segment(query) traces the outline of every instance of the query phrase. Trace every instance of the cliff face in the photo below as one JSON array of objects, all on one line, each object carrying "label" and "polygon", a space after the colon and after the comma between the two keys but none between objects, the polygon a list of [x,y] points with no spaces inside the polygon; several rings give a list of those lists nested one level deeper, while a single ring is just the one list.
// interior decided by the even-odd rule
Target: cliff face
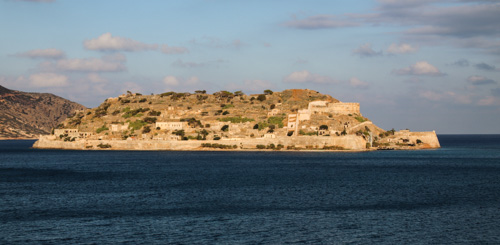
[{"label": "cliff face", "polygon": [[108,99],[98,107],[79,112],[65,120],[60,127],[54,130],[54,135],[44,137],[34,145],[39,148],[150,150],[193,150],[209,148],[239,150],[263,149],[314,150],[373,150],[378,148],[389,149],[418,149],[439,147],[435,133],[423,133],[386,131],[378,127],[367,118],[362,116],[359,103],[343,103],[330,96],[311,90],[292,89],[280,92],[264,91],[264,94],[246,95],[238,91],[233,93],[225,91],[208,94],[204,91],[197,91],[193,94],[170,92],[155,95],[127,94]]},{"label": "cliff face", "polygon": [[87,108],[79,104],[48,93],[32,93],[10,90],[0,86],[0,138],[35,138],[42,134],[49,134],[53,128],[66,119],[67,116],[74,114],[75,110],[83,110]]}]

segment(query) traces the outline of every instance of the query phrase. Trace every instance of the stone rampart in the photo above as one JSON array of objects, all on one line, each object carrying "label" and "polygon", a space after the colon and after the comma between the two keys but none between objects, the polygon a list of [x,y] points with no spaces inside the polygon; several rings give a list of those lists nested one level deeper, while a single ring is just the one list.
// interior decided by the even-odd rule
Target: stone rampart
[{"label": "stone rampart", "polygon": [[208,148],[202,148],[200,144],[207,143],[213,143],[229,145],[236,145],[238,150],[256,149],[257,145],[282,144],[284,147],[291,146],[304,149],[308,147],[313,149],[317,148],[320,149],[326,146],[338,146],[348,150],[365,150],[366,146],[366,141],[361,137],[353,135],[334,137],[316,136],[298,136],[294,137],[280,136],[273,138],[251,138],[224,140],[186,141],[152,140],[95,140],[79,139],[73,142],[69,142],[54,140],[53,137],[43,136],[33,145],[34,148],[47,149],[60,149],[83,150],[100,150],[99,144],[112,146],[109,148],[103,148],[111,150],[205,150]]}]

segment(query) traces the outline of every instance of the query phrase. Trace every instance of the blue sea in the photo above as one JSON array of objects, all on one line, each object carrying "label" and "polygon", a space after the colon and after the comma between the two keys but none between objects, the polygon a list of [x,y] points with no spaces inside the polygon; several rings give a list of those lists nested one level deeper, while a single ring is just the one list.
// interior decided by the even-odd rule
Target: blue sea
[{"label": "blue sea", "polygon": [[97,151],[38,150],[30,148],[34,141],[0,141],[0,244],[112,244],[119,243],[142,244],[261,244],[303,243],[326,244],[363,244],[374,243],[399,244],[500,244],[500,135],[438,135],[443,148],[432,150],[409,151],[341,152],[249,152]]}]

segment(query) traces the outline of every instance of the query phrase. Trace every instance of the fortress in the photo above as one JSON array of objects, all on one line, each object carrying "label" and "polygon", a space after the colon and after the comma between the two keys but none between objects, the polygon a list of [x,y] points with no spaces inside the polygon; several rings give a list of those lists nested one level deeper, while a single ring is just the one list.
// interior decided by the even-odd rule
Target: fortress
[{"label": "fortress", "polygon": [[310,90],[288,90],[273,93],[267,90],[266,94],[246,95],[239,91],[235,92],[221,91],[211,95],[198,90],[194,94],[170,92],[147,96],[131,93],[108,99],[97,108],[81,111],[66,120],[60,128],[54,129],[53,135],[41,137],[35,144],[35,148],[137,150],[243,150],[277,149],[282,150],[367,150],[384,149],[418,149],[440,147],[435,132],[386,131],[378,127],[367,118],[362,116],[359,103],[343,103],[329,96]]}]

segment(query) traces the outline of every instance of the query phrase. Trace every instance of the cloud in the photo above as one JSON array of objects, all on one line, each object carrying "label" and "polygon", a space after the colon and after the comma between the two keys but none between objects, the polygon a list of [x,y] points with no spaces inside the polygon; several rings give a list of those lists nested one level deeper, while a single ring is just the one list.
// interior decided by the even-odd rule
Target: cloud
[{"label": "cloud", "polygon": [[417,91],[417,96],[424,99],[434,102],[442,101],[455,104],[471,104],[473,103],[471,97],[467,95],[461,95],[451,91],[441,91],[423,90],[419,90],[421,91]]},{"label": "cloud", "polygon": [[453,45],[466,48],[480,49],[489,54],[500,54],[500,44],[498,41],[500,34],[500,2],[492,0],[477,1],[461,0],[407,0],[403,1],[391,0],[379,0],[374,13],[352,15],[353,19],[362,21],[369,25],[392,25],[404,27],[405,29],[399,33],[402,34],[402,39],[425,44],[432,44]]},{"label": "cloud", "polygon": [[237,39],[233,40],[234,41],[228,42],[224,41],[218,38],[212,37],[204,36],[198,39],[192,39],[192,40],[188,42],[193,45],[197,45],[202,46],[216,48],[239,48],[243,46],[244,46],[244,44],[241,40]]},{"label": "cloud", "polygon": [[413,53],[417,51],[418,49],[419,48],[413,47],[409,44],[402,43],[400,44],[396,44],[394,43],[390,45],[386,51],[390,54],[404,54]]},{"label": "cloud", "polygon": [[458,66],[461,67],[468,67],[470,64],[468,60],[464,59],[461,59],[451,64],[452,65]]},{"label": "cloud", "polygon": [[182,86],[184,88],[192,88],[200,85],[200,79],[196,76],[192,76],[186,79],[181,77],[177,77],[170,75],[163,78],[163,84],[168,86],[169,87],[178,87]]},{"label": "cloud", "polygon": [[489,71],[495,71],[496,69],[496,67],[485,63],[483,62],[484,63],[479,63],[474,65],[474,67],[480,70]]},{"label": "cloud", "polygon": [[361,57],[370,57],[383,55],[382,51],[377,52],[373,50],[370,43],[367,43],[362,45],[356,49],[352,51],[353,54],[358,55]]},{"label": "cloud", "polygon": [[187,53],[190,51],[187,48],[183,47],[179,47],[169,46],[165,44],[161,46],[161,52],[165,54],[180,54]]},{"label": "cloud", "polygon": [[106,51],[127,51],[131,52],[136,51],[157,50],[158,46],[157,44],[147,44],[127,38],[112,36],[112,34],[108,32],[101,35],[98,38],[84,41],[84,47],[89,50]]},{"label": "cloud", "polygon": [[87,75],[87,79],[93,83],[103,83],[107,82],[107,80],[101,77],[99,74],[95,73],[91,73]]},{"label": "cloud", "polygon": [[349,85],[352,87],[359,89],[367,89],[369,88],[369,84],[366,82],[362,81],[355,77],[354,77],[349,80]]},{"label": "cloud", "polygon": [[412,75],[439,76],[446,75],[442,73],[437,69],[437,68],[425,61],[421,61],[409,67],[396,70],[393,71],[394,74],[401,75]]},{"label": "cloud", "polygon": [[500,88],[494,88],[496,89],[491,89],[491,94],[496,97],[500,97]]},{"label": "cloud", "polygon": [[477,102],[477,105],[484,106],[489,106],[496,105],[500,104],[500,100],[497,98],[493,96],[487,96],[487,97],[482,99]]},{"label": "cloud", "polygon": [[467,80],[468,82],[473,84],[474,85],[481,85],[496,84],[497,82],[491,79],[487,78],[483,76],[479,76],[475,75],[477,76],[470,76]]},{"label": "cloud", "polygon": [[331,29],[335,28],[352,27],[360,25],[355,21],[344,18],[339,18],[338,16],[330,15],[316,15],[314,16],[310,16],[304,19],[297,19],[296,16],[293,16],[293,19],[285,23],[284,25],[292,28],[309,30],[318,29]]},{"label": "cloud", "polygon": [[335,80],[327,76],[317,75],[319,74],[313,74],[306,70],[302,70],[304,71],[296,71],[283,78],[283,82],[288,83],[338,83]]},{"label": "cloud", "polygon": [[55,49],[51,48],[53,49],[40,49],[32,50],[22,53],[17,54],[17,56],[30,58],[34,59],[38,58],[55,59],[60,59],[65,57],[65,53],[61,50]]},{"label": "cloud", "polygon": [[54,73],[36,73],[38,74],[34,74],[29,77],[30,85],[36,87],[62,87],[67,85],[68,78],[64,75],[62,75]]},{"label": "cloud", "polygon": [[163,79],[163,83],[166,85],[171,86],[178,86],[179,84],[179,83],[178,79],[174,76],[167,76]]},{"label": "cloud", "polygon": [[172,63],[172,66],[186,68],[198,68],[208,66],[210,65],[224,63],[225,61],[221,59],[216,60],[212,61],[202,62],[184,62],[183,60],[179,59]]},{"label": "cloud", "polygon": [[60,60],[55,63],[50,63],[43,65],[49,69],[54,69],[62,71],[69,71],[90,72],[114,72],[123,71],[127,69],[125,67],[122,63],[118,62],[109,61],[104,59],[92,58],[85,59],[66,59]]}]

